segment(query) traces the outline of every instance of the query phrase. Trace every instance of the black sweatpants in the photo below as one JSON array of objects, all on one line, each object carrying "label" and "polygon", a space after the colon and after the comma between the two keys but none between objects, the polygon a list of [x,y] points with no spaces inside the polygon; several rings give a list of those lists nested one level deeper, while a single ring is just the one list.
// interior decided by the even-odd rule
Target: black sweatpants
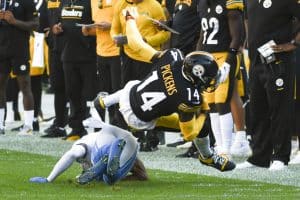
[{"label": "black sweatpants", "polygon": [[253,155],[247,159],[249,162],[258,166],[265,167],[269,167],[271,160],[279,160],[287,164],[289,160],[291,149],[291,132],[293,129],[293,121],[294,103],[293,99],[294,89],[294,81],[295,73],[294,69],[295,65],[292,61],[292,56],[285,55],[281,58],[281,63],[277,64],[267,65],[260,63],[255,63],[250,66],[250,110],[251,124],[249,128],[252,133],[252,145]]},{"label": "black sweatpants", "polygon": [[70,102],[71,113],[69,119],[69,126],[74,130],[80,131],[84,129],[82,122],[86,117],[87,110],[86,101],[92,101],[96,95],[95,84],[96,86],[96,61],[94,62],[63,62],[63,66],[65,77],[65,81],[67,96]]},{"label": "black sweatpants", "polygon": [[50,84],[54,91],[54,101],[55,121],[55,125],[59,127],[65,127],[67,123],[68,119],[67,110],[67,101],[65,85],[65,80],[64,75],[63,64],[61,60],[61,53],[60,53],[56,51],[49,51],[49,56],[50,76]]},{"label": "black sweatpants", "polygon": [[[120,56],[113,56],[107,57],[99,56],[98,54],[97,59],[98,80],[97,83],[97,92],[99,92],[104,91],[109,93],[110,94],[116,92],[116,91],[121,89],[121,61]],[[121,114],[118,109],[120,107],[117,105],[113,105],[108,108],[109,116],[109,122],[114,125],[124,128],[126,127],[125,124],[124,120],[122,118]],[[101,117],[104,119],[106,113],[102,113]]]}]

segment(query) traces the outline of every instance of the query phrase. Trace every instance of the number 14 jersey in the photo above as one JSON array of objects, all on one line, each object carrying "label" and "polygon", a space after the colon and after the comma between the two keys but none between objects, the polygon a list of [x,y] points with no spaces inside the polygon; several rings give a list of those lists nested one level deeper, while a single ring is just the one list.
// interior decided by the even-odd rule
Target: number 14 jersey
[{"label": "number 14 jersey", "polygon": [[157,62],[154,62],[154,66],[152,70],[145,79],[131,89],[130,94],[130,104],[133,111],[138,118],[147,122],[162,116],[166,116],[171,114],[180,110],[184,112],[192,112],[200,108],[203,101],[202,99],[201,92],[198,87],[183,77],[182,67],[183,63],[183,57],[181,52],[176,49],[171,49],[162,53]]}]

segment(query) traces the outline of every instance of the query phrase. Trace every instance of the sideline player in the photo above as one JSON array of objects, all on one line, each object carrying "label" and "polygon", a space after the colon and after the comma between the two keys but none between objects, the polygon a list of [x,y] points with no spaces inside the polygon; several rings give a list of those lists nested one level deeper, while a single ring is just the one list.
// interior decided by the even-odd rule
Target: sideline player
[{"label": "sideline player", "polygon": [[[239,73],[240,61],[239,51],[238,50],[242,44],[243,22],[242,20],[243,4],[242,0],[207,0],[200,3],[199,10],[201,14],[201,36],[199,42],[199,49],[213,54],[216,59],[219,66],[229,70],[229,75],[219,86],[213,93],[206,93],[205,97],[210,107],[210,115],[212,128],[216,141],[218,151],[229,155],[232,153],[236,155],[239,154],[248,154],[250,148],[246,136],[244,124],[244,111],[240,97],[238,93],[237,82],[237,77]],[[232,145],[233,118],[232,114],[234,114],[236,133],[235,140]],[[233,105],[235,109],[231,113],[231,105]]]},{"label": "sideline player", "polygon": [[101,180],[110,185],[123,178],[131,171],[131,176],[128,176],[128,179],[147,180],[148,177],[144,165],[137,157],[138,144],[130,132],[119,128],[118,127],[101,122],[100,126],[102,128],[99,132],[91,133],[78,140],[72,145],[71,149],[64,154],[56,164],[48,177],[34,177],[30,178],[30,182],[43,183],[53,182],[58,176],[71,166],[74,161],[81,163],[84,172],[89,175],[87,179],[82,173],[77,180],[80,184],[84,184],[96,179]]},{"label": "sideline player", "polygon": [[[170,49],[162,52],[156,50],[143,41],[142,37],[138,30],[135,20],[138,15],[135,7],[128,7],[122,11],[126,14],[126,33],[129,45],[147,59],[153,63],[153,69],[144,80],[140,81],[137,80],[128,82],[124,88],[108,96],[104,97],[98,96],[94,103],[98,113],[105,108],[118,103],[120,104],[120,111],[128,125],[134,129],[139,130],[150,130],[156,127],[171,128],[181,131],[185,140],[194,142],[200,154],[199,159],[201,163],[208,165],[223,171],[231,170],[235,168],[235,164],[225,156],[219,155],[214,152],[210,149],[208,131],[202,131],[206,116],[205,112],[208,108],[203,99],[201,93],[205,90],[213,90],[217,83],[219,76],[226,76],[222,68],[219,72],[213,56],[205,52],[196,51],[189,54],[184,58],[178,49]],[[196,137],[200,132],[200,138]]]}]

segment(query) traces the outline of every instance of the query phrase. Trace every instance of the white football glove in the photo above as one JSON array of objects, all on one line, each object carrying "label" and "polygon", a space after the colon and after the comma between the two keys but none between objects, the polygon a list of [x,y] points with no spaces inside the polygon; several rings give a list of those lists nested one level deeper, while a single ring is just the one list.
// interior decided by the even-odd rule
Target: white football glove
[{"label": "white football glove", "polygon": [[229,74],[230,70],[230,64],[229,64],[226,62],[225,61],[219,70],[219,78],[218,82],[221,83],[225,82],[225,81],[227,78]]}]

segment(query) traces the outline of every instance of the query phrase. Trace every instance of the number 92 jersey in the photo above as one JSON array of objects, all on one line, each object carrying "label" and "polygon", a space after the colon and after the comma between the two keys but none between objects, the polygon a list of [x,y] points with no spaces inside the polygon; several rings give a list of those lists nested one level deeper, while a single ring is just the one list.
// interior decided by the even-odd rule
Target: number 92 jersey
[{"label": "number 92 jersey", "polygon": [[162,53],[156,62],[153,62],[154,66],[152,70],[145,79],[131,89],[130,94],[130,105],[135,115],[140,119],[147,122],[163,116],[169,115],[180,110],[184,112],[193,112],[200,108],[202,103],[202,99],[201,92],[198,87],[194,85],[183,77],[182,73],[183,57],[181,52],[177,49],[170,49]]},{"label": "number 92 jersey", "polygon": [[201,1],[199,5],[199,11],[201,19],[202,43],[202,49],[200,50],[206,51],[211,53],[214,52],[222,52],[227,51],[230,45],[231,39],[229,28],[227,15],[229,10],[238,10],[243,11],[243,0],[207,0],[205,1]]}]

